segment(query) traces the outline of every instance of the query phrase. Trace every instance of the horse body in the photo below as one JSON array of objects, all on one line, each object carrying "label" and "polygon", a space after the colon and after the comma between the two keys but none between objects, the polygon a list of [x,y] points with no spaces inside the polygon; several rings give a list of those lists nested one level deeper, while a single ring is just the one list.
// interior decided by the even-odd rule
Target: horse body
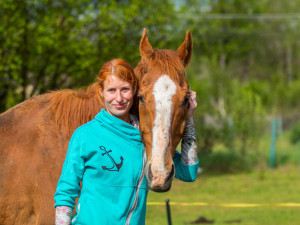
[{"label": "horse body", "polygon": [[[1,137],[0,141],[1,147],[1,178],[0,183],[1,187],[0,200],[0,224],[39,224],[38,221],[44,221],[43,218],[37,218],[43,215],[35,212],[42,211],[54,216],[47,206],[47,204],[53,204],[53,199],[51,195],[55,190],[55,186],[54,182],[59,175],[59,170],[65,154],[62,150],[66,147],[67,139],[59,136],[58,130],[55,127],[56,123],[52,123],[54,115],[47,112],[44,106],[50,102],[50,95],[42,95],[24,102],[2,114],[0,118],[0,133]],[[60,159],[56,153],[62,153]],[[57,143],[50,142],[57,139]]]},{"label": "horse body", "polygon": [[[77,127],[91,120],[103,107],[97,98],[95,83],[88,87],[87,91],[62,90],[45,94],[29,99],[5,112],[0,115],[0,163],[1,167],[0,174],[0,225],[9,225],[40,224],[44,225],[54,224],[55,213],[53,198],[58,180],[60,176],[68,145],[71,135]],[[140,51],[142,58],[135,70],[139,80],[139,112],[141,137],[146,147],[148,158],[146,175],[151,190],[160,192],[169,190],[175,172],[172,157],[182,135],[187,109],[186,103],[188,86],[186,81],[184,68],[190,60],[192,44],[191,35],[187,32],[185,40],[176,52],[169,50],[153,50],[147,37],[145,29],[140,44]]]},{"label": "horse body", "polygon": [[[60,176],[68,145],[72,133],[77,127],[93,118],[102,107],[96,97],[96,89],[92,86],[87,93],[71,91],[58,91],[38,96],[28,100],[12,108],[0,115],[0,152],[1,156],[0,161],[1,168],[0,175],[0,224],[12,224],[16,225],[33,224],[54,224],[53,220],[55,216],[53,208],[54,202],[53,196],[55,192],[57,183]],[[82,109],[90,109],[89,113],[83,112]],[[83,118],[74,115],[79,115],[88,114]],[[60,119],[56,118],[59,113]],[[90,107],[85,106],[89,103]],[[64,104],[70,104],[68,107]],[[74,118],[82,118],[77,120]]]}]

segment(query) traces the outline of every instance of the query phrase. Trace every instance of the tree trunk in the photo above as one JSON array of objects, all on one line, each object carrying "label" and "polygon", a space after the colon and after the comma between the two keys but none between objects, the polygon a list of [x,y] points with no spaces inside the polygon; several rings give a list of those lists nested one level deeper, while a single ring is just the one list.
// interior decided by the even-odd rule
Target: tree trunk
[{"label": "tree trunk", "polygon": [[21,83],[22,88],[21,101],[22,101],[26,100],[27,96],[26,94],[26,90],[28,83],[28,70],[29,56],[30,54],[28,48],[28,25],[29,21],[28,16],[28,12],[27,8],[26,1],[24,1],[21,6],[22,7],[22,11],[23,17],[25,21],[23,35],[22,43],[20,51],[21,55],[22,62],[21,67],[21,76],[22,80]]}]

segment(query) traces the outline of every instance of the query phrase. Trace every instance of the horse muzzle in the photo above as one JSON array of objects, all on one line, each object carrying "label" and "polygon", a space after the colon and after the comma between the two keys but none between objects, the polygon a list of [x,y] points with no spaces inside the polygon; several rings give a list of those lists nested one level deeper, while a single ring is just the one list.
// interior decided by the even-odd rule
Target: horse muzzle
[{"label": "horse muzzle", "polygon": [[170,190],[172,183],[173,178],[175,174],[175,168],[173,163],[172,165],[171,172],[169,173],[163,173],[152,169],[151,163],[150,162],[148,166],[146,169],[146,176],[148,181],[148,185],[149,189],[155,192],[166,192]]}]

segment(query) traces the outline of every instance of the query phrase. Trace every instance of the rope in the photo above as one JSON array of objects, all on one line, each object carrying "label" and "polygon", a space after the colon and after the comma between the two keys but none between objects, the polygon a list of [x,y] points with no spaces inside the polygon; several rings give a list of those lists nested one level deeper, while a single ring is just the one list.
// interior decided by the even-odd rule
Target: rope
[{"label": "rope", "polygon": [[[211,206],[230,207],[235,207],[239,208],[248,207],[300,207],[300,203],[268,203],[264,204],[242,203],[212,203],[196,202],[192,203],[180,202],[169,202],[169,205],[189,206]],[[147,202],[147,205],[151,206],[152,205],[159,205],[163,206],[166,204],[163,202]]]}]

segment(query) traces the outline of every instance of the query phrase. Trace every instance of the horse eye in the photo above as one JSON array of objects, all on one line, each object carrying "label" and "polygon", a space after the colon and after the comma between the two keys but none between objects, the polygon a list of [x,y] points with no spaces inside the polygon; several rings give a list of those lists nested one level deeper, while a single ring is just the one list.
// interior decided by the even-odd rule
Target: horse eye
[{"label": "horse eye", "polygon": [[140,102],[145,103],[143,96],[139,95],[139,101],[142,101]]},{"label": "horse eye", "polygon": [[184,101],[183,99],[182,106],[188,105],[187,104],[189,100],[188,96],[185,96]]}]

